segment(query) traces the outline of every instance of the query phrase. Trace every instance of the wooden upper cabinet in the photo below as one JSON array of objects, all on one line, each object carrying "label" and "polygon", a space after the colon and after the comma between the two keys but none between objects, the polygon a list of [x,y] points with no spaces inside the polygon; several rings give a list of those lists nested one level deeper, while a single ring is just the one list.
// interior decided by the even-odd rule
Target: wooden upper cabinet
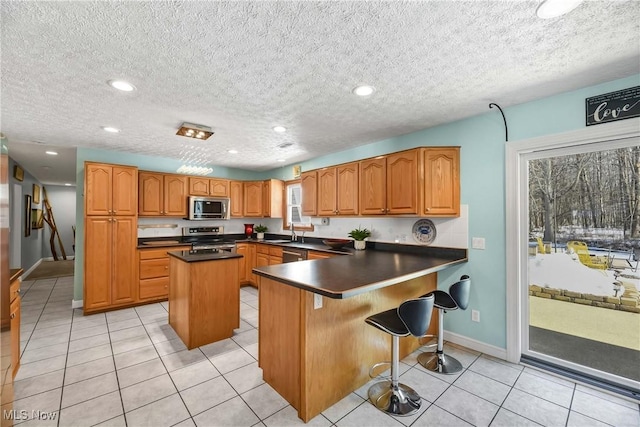
[{"label": "wooden upper cabinet", "polygon": [[263,194],[262,198],[263,210],[263,216],[271,218],[283,218],[283,205],[284,185],[283,181],[274,179],[264,180],[262,188]]},{"label": "wooden upper cabinet", "polygon": [[419,149],[412,150],[395,153],[387,156],[387,201],[386,214],[419,214],[418,203],[418,187],[419,153]]},{"label": "wooden upper cabinet", "polygon": [[189,195],[200,196],[208,196],[210,188],[210,179],[201,177],[189,177]]},{"label": "wooden upper cabinet", "polygon": [[138,209],[138,214],[141,216],[161,216],[164,205],[164,176],[162,173],[148,172],[141,172],[139,174],[139,186]]},{"label": "wooden upper cabinet", "polygon": [[301,175],[301,188],[302,198],[301,207],[303,216],[317,216],[317,171],[313,170],[314,171],[303,172]]},{"label": "wooden upper cabinet", "polygon": [[187,209],[187,179],[185,176],[177,175],[164,175],[163,208],[163,215],[168,216],[187,217],[188,214]]},{"label": "wooden upper cabinet", "polygon": [[341,165],[336,168],[337,187],[336,194],[336,202],[337,214],[342,215],[358,215],[358,195],[359,167],[358,162],[350,163]]},{"label": "wooden upper cabinet", "polygon": [[245,217],[262,217],[263,215],[262,201],[263,195],[263,181],[248,181],[243,183],[244,197],[244,202],[243,211]]},{"label": "wooden upper cabinet", "polygon": [[359,161],[359,209],[361,215],[382,215],[386,214],[386,170],[387,166],[386,157]]},{"label": "wooden upper cabinet", "polygon": [[338,215],[336,203],[337,177],[335,166],[330,168],[326,168],[318,170],[317,201],[317,216],[331,216]]},{"label": "wooden upper cabinet", "polygon": [[215,197],[229,197],[230,193],[229,192],[230,181],[225,179],[209,179],[209,195]]},{"label": "wooden upper cabinet", "polygon": [[421,214],[425,216],[439,216],[456,217],[460,215],[460,147],[434,147],[434,148],[423,148],[424,180],[424,208]]},{"label": "wooden upper cabinet", "polygon": [[85,215],[136,215],[137,182],[138,180],[137,168],[133,167],[94,163],[85,163]]},{"label": "wooden upper cabinet", "polygon": [[138,215],[142,216],[166,216],[187,217],[187,177],[182,175],[166,174],[151,172],[139,172],[139,179]]},{"label": "wooden upper cabinet", "polygon": [[230,213],[231,217],[242,217],[244,214],[243,207],[244,203],[243,196],[244,193],[243,188],[243,181],[232,181],[229,183],[230,209]]}]

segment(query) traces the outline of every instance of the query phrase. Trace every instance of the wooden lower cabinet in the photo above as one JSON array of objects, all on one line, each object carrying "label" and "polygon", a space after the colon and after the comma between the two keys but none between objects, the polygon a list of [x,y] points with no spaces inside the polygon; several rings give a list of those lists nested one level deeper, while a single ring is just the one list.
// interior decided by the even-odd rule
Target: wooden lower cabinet
[{"label": "wooden lower cabinet", "polygon": [[11,340],[11,357],[12,375],[14,379],[20,366],[20,332],[21,310],[21,297],[17,296],[10,304]]},{"label": "wooden lower cabinet", "polygon": [[307,260],[332,258],[331,257],[337,256],[337,254],[334,254],[320,251],[316,251],[310,250],[307,254]]},{"label": "wooden lower cabinet", "polygon": [[240,306],[238,284],[238,258],[223,259],[195,262],[185,262],[175,257],[170,258],[169,323],[188,348],[191,349],[217,341],[232,337],[234,329],[239,327],[239,316]]},{"label": "wooden lower cabinet", "polygon": [[138,297],[141,302],[146,302],[154,300],[163,300],[168,298],[169,274],[169,256],[166,252],[189,250],[191,246],[181,246],[177,247],[170,247],[158,249],[138,249],[139,280],[138,287]]},{"label": "wooden lower cabinet", "polygon": [[241,285],[248,282],[248,271],[247,266],[249,250],[249,243],[236,243],[236,252],[244,256],[239,259],[239,281]]},{"label": "wooden lower cabinet", "polygon": [[131,304],[137,301],[137,285],[136,281],[137,273],[136,253],[137,235],[137,217],[104,217],[96,216],[94,217],[85,217],[85,248],[84,271],[84,312],[88,313]]}]

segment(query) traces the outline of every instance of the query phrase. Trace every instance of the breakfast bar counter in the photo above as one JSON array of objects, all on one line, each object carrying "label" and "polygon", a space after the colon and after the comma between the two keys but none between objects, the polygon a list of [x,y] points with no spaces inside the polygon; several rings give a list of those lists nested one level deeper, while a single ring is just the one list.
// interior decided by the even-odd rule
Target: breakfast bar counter
[{"label": "breakfast bar counter", "polygon": [[[396,307],[406,299],[418,297],[437,288],[437,271],[468,261],[466,250],[441,248],[417,248],[413,252],[390,244],[387,250],[368,250],[331,258],[260,267],[253,270],[259,277],[259,364],[263,371],[263,378],[298,411],[299,416],[305,423],[369,381],[369,368],[377,362],[390,360],[390,340],[389,335],[365,324],[365,319],[370,315]],[[418,340],[412,336],[400,339],[400,351],[402,358],[419,347]],[[429,331],[433,335],[437,330],[437,315],[433,315]]]}]

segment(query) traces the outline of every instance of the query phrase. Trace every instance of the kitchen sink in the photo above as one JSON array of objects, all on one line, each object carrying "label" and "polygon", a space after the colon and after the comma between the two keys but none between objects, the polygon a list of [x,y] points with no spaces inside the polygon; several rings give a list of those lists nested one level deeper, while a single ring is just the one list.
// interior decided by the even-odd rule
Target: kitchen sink
[{"label": "kitchen sink", "polygon": [[278,240],[264,240],[261,242],[266,243],[290,243],[291,241],[292,240],[285,239],[282,239]]}]

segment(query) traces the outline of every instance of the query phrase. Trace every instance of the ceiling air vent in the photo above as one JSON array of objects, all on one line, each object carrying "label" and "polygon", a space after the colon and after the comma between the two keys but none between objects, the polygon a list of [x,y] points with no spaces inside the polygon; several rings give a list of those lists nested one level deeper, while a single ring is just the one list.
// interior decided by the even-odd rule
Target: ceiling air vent
[{"label": "ceiling air vent", "polygon": [[278,147],[284,149],[282,148],[287,148],[293,145],[294,144],[290,142],[286,142],[284,143],[283,143],[279,145],[278,146]]},{"label": "ceiling air vent", "polygon": [[208,139],[214,133],[210,127],[184,122],[176,134],[177,135],[204,140]]}]

